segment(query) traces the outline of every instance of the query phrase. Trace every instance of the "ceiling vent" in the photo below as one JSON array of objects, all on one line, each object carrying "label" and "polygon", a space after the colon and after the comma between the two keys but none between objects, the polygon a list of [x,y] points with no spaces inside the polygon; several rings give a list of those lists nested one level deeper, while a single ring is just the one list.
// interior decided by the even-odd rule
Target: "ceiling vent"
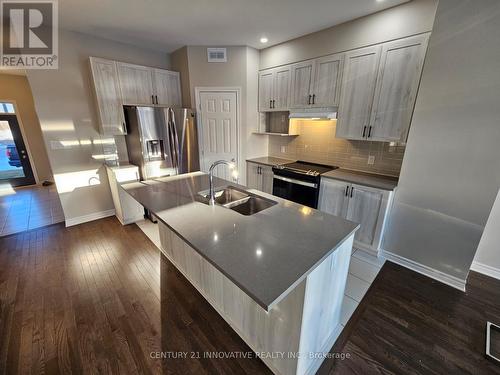
[{"label": "ceiling vent", "polygon": [[227,62],[227,53],[226,48],[207,48],[208,62],[223,63]]}]

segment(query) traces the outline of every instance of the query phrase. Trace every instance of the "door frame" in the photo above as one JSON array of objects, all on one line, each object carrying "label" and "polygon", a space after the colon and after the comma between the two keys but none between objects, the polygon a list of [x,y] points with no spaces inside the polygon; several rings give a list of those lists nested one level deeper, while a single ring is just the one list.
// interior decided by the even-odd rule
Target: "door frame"
[{"label": "door frame", "polygon": [[243,168],[241,140],[242,129],[241,128],[241,87],[195,87],[195,96],[196,116],[198,136],[198,143],[200,159],[200,167],[205,165],[204,155],[202,147],[204,143],[202,130],[201,101],[201,93],[232,92],[236,94],[236,121],[237,155],[238,183],[240,183],[242,179],[246,179],[246,176],[242,176]]},{"label": "door frame", "polygon": [[[0,102],[11,103],[14,107],[14,111],[13,115],[15,115],[18,123],[23,140],[28,156],[34,179],[37,186],[40,182],[37,170],[35,165],[29,142],[28,142],[23,122],[20,115],[19,108],[17,104],[16,100],[8,99],[4,99],[0,97]],[[43,133],[42,136],[42,141],[45,149],[46,147],[45,141],[43,138]],[[26,186],[34,186],[32,185],[23,185]],[[35,112],[36,114],[36,109]]]}]

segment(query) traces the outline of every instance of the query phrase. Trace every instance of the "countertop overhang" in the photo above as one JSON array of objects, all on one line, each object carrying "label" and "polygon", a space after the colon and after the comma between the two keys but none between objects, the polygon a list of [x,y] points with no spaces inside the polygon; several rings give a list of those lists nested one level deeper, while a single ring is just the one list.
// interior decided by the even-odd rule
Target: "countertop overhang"
[{"label": "countertop overhang", "polygon": [[214,178],[216,188],[227,186],[236,186],[279,203],[251,216],[244,216],[232,210],[219,206],[210,206],[204,203],[198,193],[209,188],[208,175],[200,172],[187,174],[121,185],[121,187],[166,225],[261,306],[268,311],[291,291],[317,266],[357,230],[359,225],[350,221],[258,191],[250,189],[225,180]]}]

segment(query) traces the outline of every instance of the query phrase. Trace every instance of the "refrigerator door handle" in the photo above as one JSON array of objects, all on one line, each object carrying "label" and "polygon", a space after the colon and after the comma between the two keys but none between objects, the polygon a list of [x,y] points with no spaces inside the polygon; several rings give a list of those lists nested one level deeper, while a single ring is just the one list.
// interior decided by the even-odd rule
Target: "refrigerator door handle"
[{"label": "refrigerator door handle", "polygon": [[179,147],[178,136],[175,121],[175,115],[173,109],[169,108],[168,110],[169,114],[168,128],[169,134],[169,140],[171,151],[172,162],[175,169],[179,172]]}]

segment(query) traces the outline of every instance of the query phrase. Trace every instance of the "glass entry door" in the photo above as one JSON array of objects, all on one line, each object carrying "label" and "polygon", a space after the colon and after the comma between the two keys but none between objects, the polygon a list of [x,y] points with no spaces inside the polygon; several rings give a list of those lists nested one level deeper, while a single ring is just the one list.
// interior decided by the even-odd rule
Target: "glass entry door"
[{"label": "glass entry door", "polygon": [[14,112],[13,104],[7,103],[0,103],[0,184],[8,183],[12,186],[30,185],[35,184],[35,180],[33,172],[17,118]]}]

